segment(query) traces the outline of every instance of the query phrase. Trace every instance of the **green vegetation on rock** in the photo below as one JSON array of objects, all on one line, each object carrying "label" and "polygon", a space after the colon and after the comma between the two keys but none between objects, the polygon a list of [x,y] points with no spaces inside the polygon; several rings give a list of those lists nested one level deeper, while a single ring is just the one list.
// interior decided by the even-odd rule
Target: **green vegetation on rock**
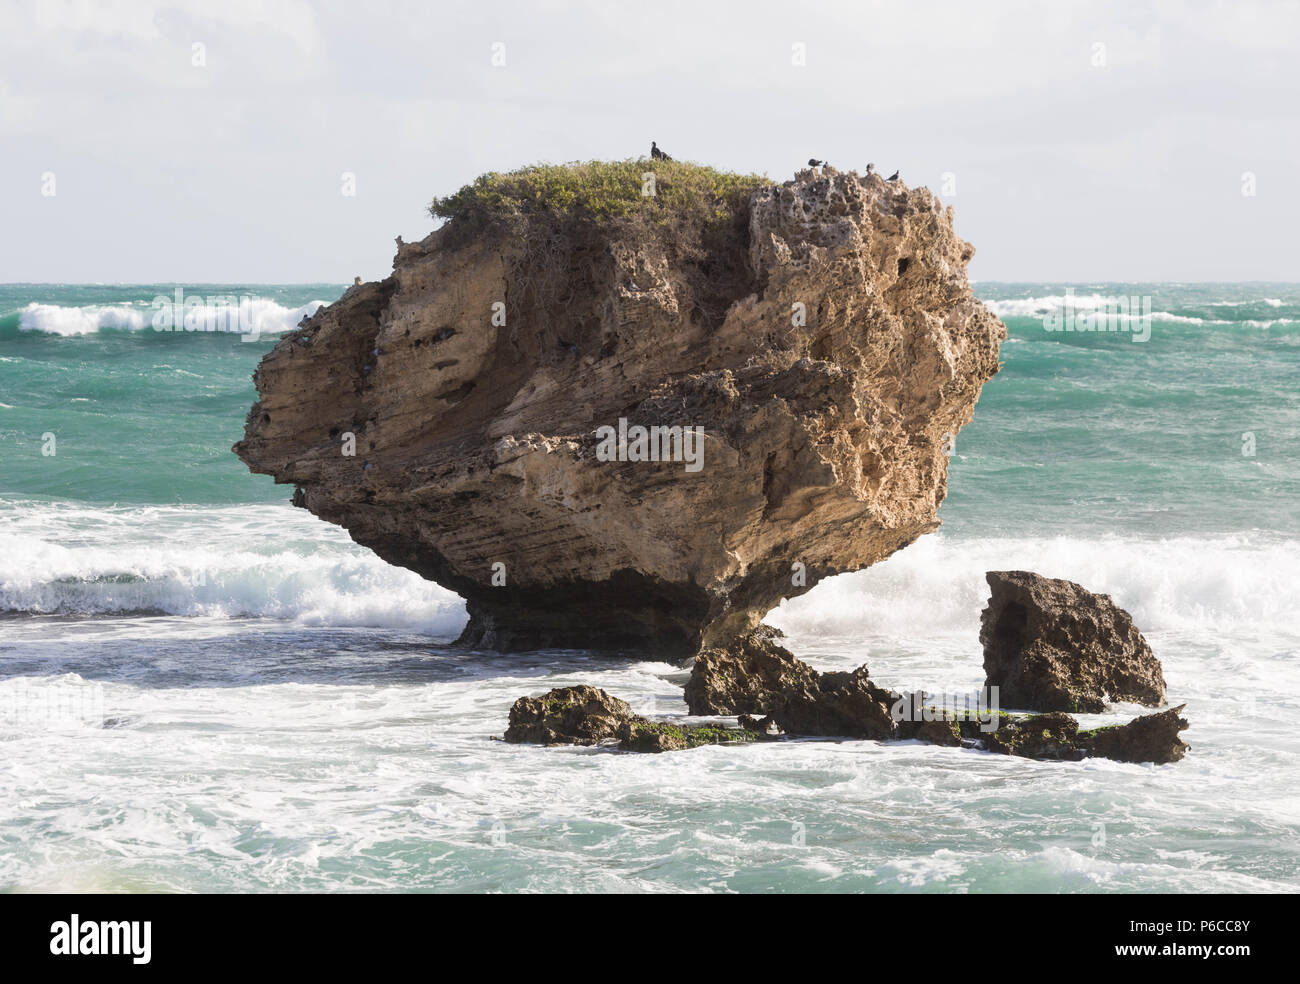
[{"label": "green vegetation on rock", "polygon": [[[516,216],[577,215],[598,221],[647,215],[661,221],[669,215],[693,214],[703,226],[726,221],[745,208],[754,189],[773,182],[764,176],[726,172],[690,162],[653,161],[643,158],[613,162],[595,161],[535,165],[508,172],[488,172],[453,194],[434,198],[429,209],[433,217],[461,221],[488,221]],[[645,195],[646,175],[653,173],[654,194]]]}]

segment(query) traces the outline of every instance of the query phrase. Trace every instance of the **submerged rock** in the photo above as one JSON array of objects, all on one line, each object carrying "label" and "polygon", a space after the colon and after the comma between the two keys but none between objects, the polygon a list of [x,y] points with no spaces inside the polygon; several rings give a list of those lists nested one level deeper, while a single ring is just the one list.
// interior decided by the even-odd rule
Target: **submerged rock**
[{"label": "submerged rock", "polygon": [[993,592],[981,618],[980,640],[983,646],[986,686],[999,686],[1002,706],[1044,711],[1101,712],[1109,700],[1159,706],[1165,703],[1165,684],[1161,666],[1127,612],[1115,605],[1109,596],[1093,593],[1071,581],[1047,578],[1027,571],[988,572],[985,576]]},{"label": "submerged rock", "polygon": [[711,725],[676,725],[652,721],[634,713],[626,702],[589,685],[553,689],[539,697],[520,697],[511,708],[509,726],[504,735],[506,742],[554,745],[568,744],[588,746],[609,743],[629,751],[656,752],[686,749],[708,744],[755,741],[760,736],[752,731]]},{"label": "submerged rock", "polygon": [[1139,717],[1125,724],[1081,731],[1075,718],[1062,712],[1004,716],[995,730],[986,733],[973,722],[959,722],[960,735],[969,743],[991,752],[1036,759],[1078,761],[1088,757],[1101,757],[1127,762],[1164,764],[1182,760],[1190,746],[1179,738],[1179,732],[1188,728],[1188,721],[1179,717],[1183,705],[1169,710]]},{"label": "submerged rock", "polygon": [[[253,376],[259,393],[235,451],[252,470],[296,486],[294,502],[347,529],[355,541],[465,597],[470,618],[462,643],[503,650],[549,647],[620,649],[676,658],[744,636],[783,598],[801,594],[825,576],[868,567],[937,527],[953,437],[970,418],[982,385],[994,375],[1005,328],[972,294],[964,271],[975,250],[953,232],[952,214],[927,190],[829,170],[778,183],[675,162],[655,161],[656,192],[642,197],[644,161],[489,174],[434,209],[450,221],[418,244],[400,244],[390,278],[355,287],[275,345]],[[634,428],[664,428],[652,449]]]}]

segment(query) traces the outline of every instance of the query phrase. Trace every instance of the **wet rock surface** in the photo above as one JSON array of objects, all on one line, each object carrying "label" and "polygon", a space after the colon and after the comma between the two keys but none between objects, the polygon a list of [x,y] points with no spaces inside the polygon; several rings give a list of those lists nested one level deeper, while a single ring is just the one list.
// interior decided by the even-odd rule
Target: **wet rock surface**
[{"label": "wet rock surface", "polygon": [[634,713],[630,704],[599,689],[587,685],[554,689],[538,697],[521,697],[511,708],[509,726],[503,737],[506,742],[552,745],[593,745],[614,744],[627,751],[656,752],[679,750],[709,744],[756,741],[760,736],[753,731],[712,725],[678,725],[653,721]]},{"label": "wet rock surface", "polygon": [[1188,721],[1180,716],[1186,704],[1157,713],[1142,716],[1124,725],[1102,728],[1080,734],[1079,742],[1089,755],[1136,763],[1151,762],[1160,764],[1180,761],[1191,747],[1179,737],[1179,732],[1188,728]]},{"label": "wet rock surface", "polygon": [[985,574],[992,593],[981,619],[980,640],[983,646],[986,686],[999,686],[1002,706],[1031,710],[1094,713],[1102,711],[1109,700],[1159,706],[1165,703],[1165,683],[1160,663],[1126,611],[1114,604],[1109,596],[1094,593],[1073,582],[1049,578],[1027,571],[992,571]]},{"label": "wet rock surface", "polygon": [[[872,682],[865,666],[849,672],[819,672],[780,645],[778,630],[763,626],[729,646],[711,647],[698,654],[683,693],[691,715],[738,715],[739,729],[755,737],[831,737],[888,741],[914,739],[938,745],[979,749],[993,753],[1040,760],[1079,761],[1091,756],[1127,762],[1160,764],[1181,761],[1189,747],[1178,735],[1189,723],[1179,716],[1184,706],[1134,719],[1126,724],[1081,730],[1077,718],[1062,711],[1013,715],[989,705],[962,711],[927,704],[924,693],[901,694]],[[590,688],[570,688],[542,698],[522,698],[511,712],[512,740],[587,743],[593,734],[635,750],[668,750],[735,738],[702,732],[696,740],[676,733],[664,736],[626,727],[632,711],[623,702]],[[543,715],[537,703],[573,692]],[[568,716],[592,714],[594,725]]]},{"label": "wet rock surface", "polygon": [[762,626],[757,630],[742,637],[729,645],[706,648],[697,654],[683,694],[691,715],[767,715],[785,694],[815,688],[819,674],[780,644],[781,633],[769,626]]}]

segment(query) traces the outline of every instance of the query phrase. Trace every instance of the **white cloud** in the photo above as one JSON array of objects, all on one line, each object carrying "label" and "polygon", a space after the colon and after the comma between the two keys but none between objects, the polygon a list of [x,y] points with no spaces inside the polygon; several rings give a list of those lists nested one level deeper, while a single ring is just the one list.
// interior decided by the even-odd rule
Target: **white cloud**
[{"label": "white cloud", "polygon": [[[612,4],[604,2],[306,3],[301,0],[155,3],[59,1],[0,6],[0,126],[10,152],[0,158],[0,204],[24,226],[23,235],[0,240],[0,266],[9,276],[39,279],[342,279],[386,273],[394,234],[415,239],[431,226],[422,207],[480,172],[536,161],[643,154],[652,138],[678,156],[782,177],[813,155],[845,167],[902,168],[905,180],[934,185],[945,170],[958,174],[958,231],[977,245],[980,278],[1192,278],[1198,276],[1295,276],[1284,259],[1300,206],[1286,191],[1300,156],[1293,104],[1298,74],[1290,53],[1300,32],[1300,3],[965,2],[701,3]],[[106,251],[68,237],[69,225],[50,222],[52,203],[32,199],[33,173],[60,172],[60,200],[75,201],[80,223],[118,225],[124,248]],[[1164,209],[1138,240],[1116,240],[1154,202],[1223,201],[1215,229],[1193,210]],[[211,226],[176,221],[166,242],[119,221],[122,213],[211,215]],[[1261,175],[1258,199],[1232,198],[1244,169]],[[346,202],[337,192],[340,171],[356,170],[361,193]],[[507,66],[489,64],[493,41],[507,43]],[[808,66],[790,66],[790,47],[807,43]],[[193,42],[206,44],[206,67],[191,66]],[[1094,42],[1106,44],[1106,66],[1090,64]],[[1201,244],[1231,236],[1234,249],[1206,251]]]}]

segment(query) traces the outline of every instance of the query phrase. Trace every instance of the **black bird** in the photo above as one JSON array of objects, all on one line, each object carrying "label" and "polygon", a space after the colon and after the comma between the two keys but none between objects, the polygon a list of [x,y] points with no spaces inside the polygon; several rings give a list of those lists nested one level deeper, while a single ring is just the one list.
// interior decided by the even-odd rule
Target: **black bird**
[{"label": "black bird", "polygon": [[865,174],[869,176],[874,172],[875,167],[874,163],[868,163],[866,167]]},{"label": "black bird", "polygon": [[819,167],[823,166],[827,162],[820,160],[810,158],[808,161],[808,167]]},{"label": "black bird", "polygon": [[674,159],[657,147],[656,142],[652,141],[651,152],[652,159],[670,161]]},{"label": "black bird", "polygon": [[899,177],[899,171],[896,170],[887,180],[891,182],[896,181]]}]

